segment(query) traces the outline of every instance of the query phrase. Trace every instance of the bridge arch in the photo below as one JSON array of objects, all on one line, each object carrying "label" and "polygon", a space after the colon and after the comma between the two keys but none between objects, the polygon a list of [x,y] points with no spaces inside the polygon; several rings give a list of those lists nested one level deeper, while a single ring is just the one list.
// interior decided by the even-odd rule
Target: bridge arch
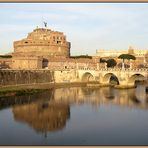
[{"label": "bridge arch", "polygon": [[142,81],[147,79],[146,78],[144,75],[137,73],[135,74],[134,74],[129,78],[128,83],[130,83],[134,84],[136,80]]},{"label": "bridge arch", "polygon": [[90,82],[95,80],[93,75],[91,73],[87,72],[83,74],[82,77],[82,82]]},{"label": "bridge arch", "polygon": [[[113,73],[108,73],[104,75],[103,78],[103,82],[107,84],[112,83],[116,84],[119,85],[119,81],[117,76]],[[116,82],[117,83],[115,83],[115,82]]]}]

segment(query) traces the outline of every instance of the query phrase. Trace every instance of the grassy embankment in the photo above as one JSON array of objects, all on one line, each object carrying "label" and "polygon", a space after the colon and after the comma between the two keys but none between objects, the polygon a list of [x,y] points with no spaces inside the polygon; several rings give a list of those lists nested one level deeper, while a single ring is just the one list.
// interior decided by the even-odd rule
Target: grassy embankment
[{"label": "grassy embankment", "polygon": [[56,88],[71,87],[82,86],[86,86],[86,83],[55,83],[57,84],[51,83],[42,83],[40,84],[21,85],[7,86],[1,86],[0,89],[0,97],[9,96],[18,96],[27,94],[31,94],[40,92],[48,90],[51,88]]}]

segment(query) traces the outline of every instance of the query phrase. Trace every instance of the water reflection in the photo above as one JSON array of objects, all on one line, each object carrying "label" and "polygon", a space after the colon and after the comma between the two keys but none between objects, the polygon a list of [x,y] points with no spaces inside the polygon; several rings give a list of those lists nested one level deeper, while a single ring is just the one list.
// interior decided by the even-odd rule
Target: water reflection
[{"label": "water reflection", "polygon": [[[129,107],[132,108],[136,108],[147,109],[148,107],[147,100],[148,96],[146,94],[143,90],[145,90],[145,86],[140,85],[135,89],[127,89],[125,90],[115,89],[112,87],[94,88],[90,88],[86,87],[80,88],[77,87],[73,88],[68,88],[56,89],[54,92],[54,100],[59,102],[66,102],[70,104],[90,104],[98,106],[98,105],[105,104],[111,104],[119,106]],[[141,92],[142,89],[142,94]],[[141,93],[138,93],[139,92]]]},{"label": "water reflection", "polygon": [[67,122],[70,117],[70,106],[74,104],[88,104],[93,106],[110,105],[114,105],[124,107],[136,108],[143,109],[147,109],[148,107],[148,97],[145,92],[144,94],[145,86],[140,85],[135,89],[121,90],[115,89],[111,87],[97,88],[79,87],[67,88],[63,88],[52,90],[52,89],[48,91],[31,95],[19,96],[8,98],[0,98],[0,108],[3,109],[7,107],[12,107],[12,110],[15,121],[28,124],[31,127],[37,132],[45,133],[59,130],[63,129],[66,125]]},{"label": "water reflection", "polygon": [[34,129],[38,132],[47,133],[45,132],[60,130],[65,127],[67,119],[69,119],[70,115],[70,113],[69,106],[66,104],[60,104],[52,101],[46,102],[39,101],[39,102],[29,104],[21,105],[14,106],[12,111],[14,115],[14,119],[17,121],[26,123],[28,124]]}]

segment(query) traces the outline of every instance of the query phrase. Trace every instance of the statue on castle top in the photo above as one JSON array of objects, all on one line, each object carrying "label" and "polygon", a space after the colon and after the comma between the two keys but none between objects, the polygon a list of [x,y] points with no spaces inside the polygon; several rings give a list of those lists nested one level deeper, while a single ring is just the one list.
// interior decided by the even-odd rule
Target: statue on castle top
[{"label": "statue on castle top", "polygon": [[44,25],[46,29],[47,27],[47,22],[44,22]]}]

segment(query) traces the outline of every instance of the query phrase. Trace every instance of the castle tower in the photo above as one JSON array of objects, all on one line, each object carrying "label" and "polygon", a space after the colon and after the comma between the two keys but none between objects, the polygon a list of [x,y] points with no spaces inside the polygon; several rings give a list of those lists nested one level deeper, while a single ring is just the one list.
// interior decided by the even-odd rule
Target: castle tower
[{"label": "castle tower", "polygon": [[66,41],[66,36],[62,33],[64,32],[53,31],[47,28],[38,28],[37,26],[37,28],[32,31],[34,32],[29,33],[27,37],[21,40],[17,41],[14,42],[14,55],[22,56],[41,56],[44,58],[48,58],[51,56],[56,56],[69,57],[70,55],[70,42]]}]

